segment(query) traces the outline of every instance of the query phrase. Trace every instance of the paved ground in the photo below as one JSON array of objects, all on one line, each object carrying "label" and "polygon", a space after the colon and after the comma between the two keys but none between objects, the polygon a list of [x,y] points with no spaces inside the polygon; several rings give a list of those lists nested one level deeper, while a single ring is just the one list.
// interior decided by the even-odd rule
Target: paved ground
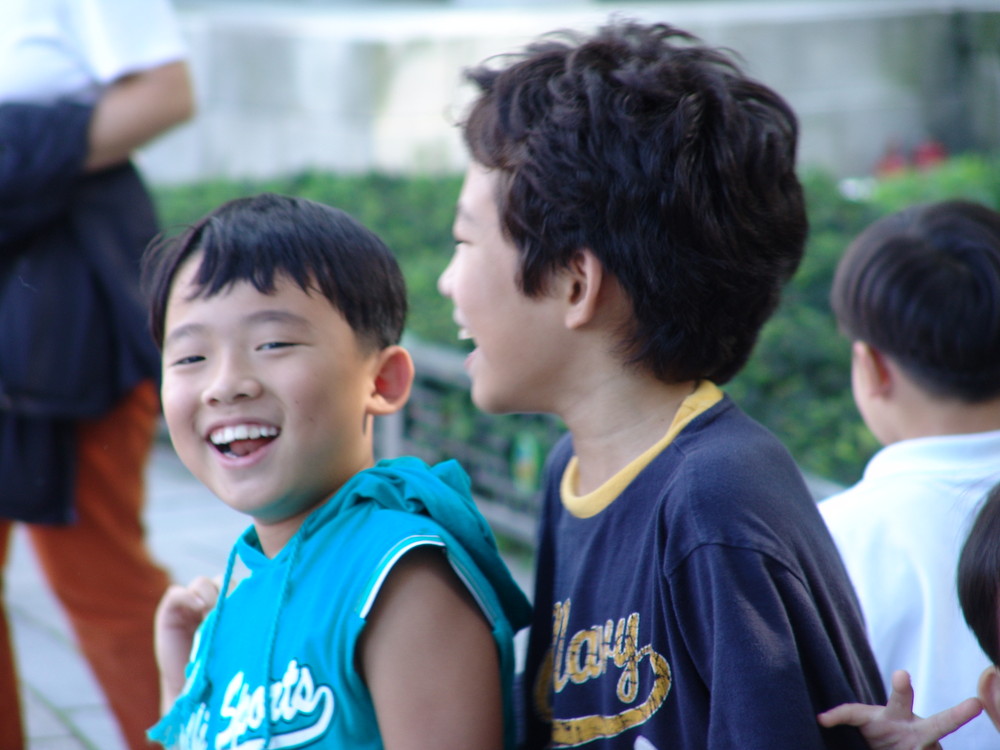
[{"label": "paved ground", "polygon": [[[24,535],[17,534],[6,573],[7,596],[23,687],[30,750],[126,750],[105,705],[100,690],[76,648],[61,611],[44,584]],[[158,445],[149,469],[147,525],[153,552],[178,581],[186,581],[196,575],[222,572],[229,546],[246,525],[246,518],[225,507],[192,478],[167,445]],[[510,561],[523,586],[528,575],[523,561]]]}]

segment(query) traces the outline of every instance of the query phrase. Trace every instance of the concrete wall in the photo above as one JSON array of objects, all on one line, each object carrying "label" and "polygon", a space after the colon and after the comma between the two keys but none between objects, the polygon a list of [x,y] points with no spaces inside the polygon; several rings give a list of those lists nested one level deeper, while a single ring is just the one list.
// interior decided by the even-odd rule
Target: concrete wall
[{"label": "concrete wall", "polygon": [[782,92],[799,114],[802,126],[801,163],[825,166],[840,176],[866,174],[891,142],[908,149],[929,137],[941,141],[952,151],[974,148],[1000,148],[1000,0],[852,0],[747,2],[567,2],[491,8],[485,3],[427,4],[232,2],[178,0],[197,88],[200,112],[195,120],[147,149],[140,158],[151,181],[180,182],[213,177],[265,177],[308,170],[461,171],[466,157],[452,124],[470,91],[461,85],[460,70],[491,55],[515,48],[540,33],[562,27],[591,28],[615,13],[641,19],[666,21],[696,33],[710,44],[729,46],[742,56],[750,73]]}]

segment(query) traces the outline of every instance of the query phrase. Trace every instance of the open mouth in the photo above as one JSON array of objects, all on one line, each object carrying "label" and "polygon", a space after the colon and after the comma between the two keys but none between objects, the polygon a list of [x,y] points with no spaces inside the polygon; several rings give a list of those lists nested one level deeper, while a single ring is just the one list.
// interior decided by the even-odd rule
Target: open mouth
[{"label": "open mouth", "polygon": [[220,428],[211,432],[209,436],[209,440],[215,449],[226,456],[236,458],[245,456],[250,454],[272,441],[281,433],[277,427],[254,424],[240,424]]},{"label": "open mouth", "polygon": [[470,350],[475,347],[476,344],[473,336],[469,329],[464,325],[457,322],[455,323],[458,325],[457,338],[463,348]]},{"label": "open mouth", "polygon": [[467,327],[457,314],[457,312],[454,312],[452,318],[457,328],[457,339],[461,341],[471,340],[472,336]]}]

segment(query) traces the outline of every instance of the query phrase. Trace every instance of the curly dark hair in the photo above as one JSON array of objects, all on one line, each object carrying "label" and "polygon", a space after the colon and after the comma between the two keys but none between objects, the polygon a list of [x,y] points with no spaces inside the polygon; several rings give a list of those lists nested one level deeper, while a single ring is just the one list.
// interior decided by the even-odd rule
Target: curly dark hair
[{"label": "curly dark hair", "polygon": [[498,207],[503,230],[521,254],[518,284],[526,295],[537,296],[580,248],[589,248],[632,300],[633,319],[621,345],[627,360],[669,383],[704,378],[723,384],[739,371],[749,357],[761,327],[775,309],[783,286],[800,263],[808,228],[802,189],[795,172],[798,125],[793,111],[777,93],[745,76],[729,52],[701,45],[693,35],[666,25],[615,21],[588,37],[565,31],[545,36],[516,55],[499,57],[465,73],[479,91],[461,127],[474,161],[499,172]]}]

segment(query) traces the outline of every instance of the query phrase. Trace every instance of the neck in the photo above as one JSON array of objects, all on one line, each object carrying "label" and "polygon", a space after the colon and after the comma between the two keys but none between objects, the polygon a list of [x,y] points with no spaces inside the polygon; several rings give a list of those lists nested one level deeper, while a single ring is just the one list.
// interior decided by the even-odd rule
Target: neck
[{"label": "neck", "polygon": [[275,558],[297,532],[312,509],[311,508],[292,517],[269,523],[255,519],[254,524],[255,530],[263,552],[268,558]]},{"label": "neck", "polygon": [[628,377],[622,377],[621,373],[590,391],[584,399],[578,399],[563,413],[559,414],[571,432],[578,461],[578,485],[575,492],[585,494],[594,491],[663,437],[669,428],[681,404],[695,389],[696,383],[692,381],[675,384],[667,384],[641,373],[630,372]]},{"label": "neck", "polygon": [[972,404],[958,401],[943,401],[932,398],[926,398],[919,404],[912,405],[908,408],[900,407],[896,422],[896,440],[913,439],[923,437],[979,433],[1000,430],[1000,398]]},{"label": "neck", "polygon": [[294,514],[274,519],[253,516],[253,522],[262,550],[267,557],[272,558],[276,556],[299,530],[306,519],[312,512],[330,501],[349,480],[360,472],[375,465],[375,462],[370,443],[362,446],[355,461],[351,463],[353,470],[346,470],[336,477],[332,477],[324,490],[315,494],[311,494],[297,500],[292,500],[292,509],[298,509]]}]

